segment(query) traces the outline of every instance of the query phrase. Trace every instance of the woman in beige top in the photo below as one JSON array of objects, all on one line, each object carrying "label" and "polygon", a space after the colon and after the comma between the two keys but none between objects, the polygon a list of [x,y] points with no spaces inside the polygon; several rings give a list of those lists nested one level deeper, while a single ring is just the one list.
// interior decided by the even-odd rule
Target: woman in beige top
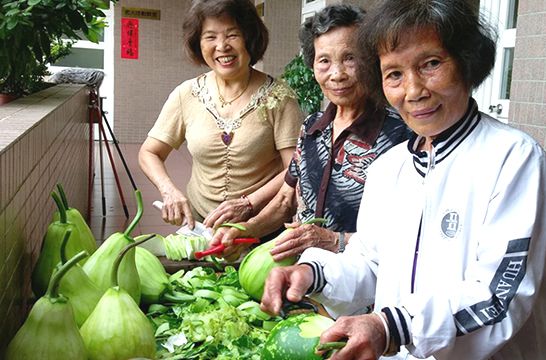
[{"label": "woman in beige top", "polygon": [[[289,164],[297,139],[302,116],[294,94],[285,83],[251,67],[263,57],[268,43],[268,32],[250,0],[226,0],[204,1],[194,1],[183,25],[185,46],[194,63],[206,65],[212,70],[179,85],[170,95],[139,153],[139,163],[143,171],[160,192],[164,205],[162,213],[164,221],[178,225],[186,222],[193,228],[196,219],[209,227],[216,227],[226,221],[243,221],[260,211],[278,191],[283,182],[284,170]],[[176,187],[166,170],[165,160],[173,149],[178,149],[185,141],[193,161],[191,176],[186,194]]]}]

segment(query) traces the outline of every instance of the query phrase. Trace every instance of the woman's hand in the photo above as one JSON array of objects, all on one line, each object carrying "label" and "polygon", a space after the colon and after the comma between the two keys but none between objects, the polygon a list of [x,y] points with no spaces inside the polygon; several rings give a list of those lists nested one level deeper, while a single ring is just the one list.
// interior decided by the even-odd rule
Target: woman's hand
[{"label": "woman's hand", "polygon": [[242,252],[248,248],[251,244],[239,244],[237,245],[233,244],[233,240],[241,237],[246,236],[244,232],[236,228],[230,227],[219,227],[215,232],[210,242],[210,247],[222,244],[225,246],[222,256],[226,261],[230,262],[234,262],[241,256]]},{"label": "woman's hand", "polygon": [[351,359],[366,360],[376,360],[381,356],[386,344],[386,336],[382,321],[377,317],[381,314],[368,314],[357,316],[343,316],[337,319],[334,325],[324,332],[320,338],[320,343],[324,343],[336,341],[344,341],[348,339],[347,344],[341,349],[335,352],[330,360],[347,360]]},{"label": "woman's hand", "polygon": [[174,225],[182,225],[185,219],[189,227],[193,230],[195,223],[191,210],[191,205],[189,200],[185,197],[181,191],[174,187],[167,190],[161,191],[163,200],[162,217],[164,221]]},{"label": "woman's hand", "polygon": [[269,274],[264,287],[264,292],[260,306],[262,310],[270,314],[275,315],[279,314],[283,301],[283,297],[292,302],[297,302],[301,301],[303,297],[313,282],[313,275],[311,267],[307,265],[292,265],[294,266],[280,267],[273,268]]},{"label": "woman's hand", "polygon": [[276,262],[283,259],[299,255],[306,249],[312,247],[317,247],[332,251],[337,251],[337,239],[336,235],[333,231],[311,224],[307,224],[303,225],[297,222],[286,224],[286,228],[293,228],[293,230],[285,233],[282,237],[276,240],[275,246],[270,252]]},{"label": "woman's hand", "polygon": [[242,198],[238,199],[235,199],[224,201],[215,209],[208,214],[203,223],[207,227],[218,229],[220,225],[226,222],[230,222],[234,223],[248,220],[252,215],[252,210],[247,199]]}]

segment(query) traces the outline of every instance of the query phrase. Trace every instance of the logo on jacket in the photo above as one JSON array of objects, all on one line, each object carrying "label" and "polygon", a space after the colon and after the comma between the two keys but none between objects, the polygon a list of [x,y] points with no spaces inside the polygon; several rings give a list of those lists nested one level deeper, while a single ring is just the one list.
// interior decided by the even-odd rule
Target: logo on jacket
[{"label": "logo on jacket", "polygon": [[450,238],[454,238],[459,230],[460,228],[459,214],[455,211],[448,211],[443,217],[441,223],[441,229],[444,236]]}]

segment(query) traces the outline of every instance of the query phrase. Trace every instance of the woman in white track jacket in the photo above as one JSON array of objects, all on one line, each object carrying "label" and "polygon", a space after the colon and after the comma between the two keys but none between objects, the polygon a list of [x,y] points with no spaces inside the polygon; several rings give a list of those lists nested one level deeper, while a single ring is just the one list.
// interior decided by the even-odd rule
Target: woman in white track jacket
[{"label": "woman in white track jacket", "polygon": [[382,355],[402,358],[469,359],[540,359],[546,356],[546,290],[544,277],[546,246],[546,214],[543,203],[546,195],[546,162],[543,149],[530,137],[480,112],[470,94],[488,74],[494,62],[495,48],[493,38],[465,0],[424,1],[416,0],[388,0],[373,11],[361,35],[378,70],[365,78],[373,84],[374,75],[386,98],[416,134],[409,141],[393,148],[371,165],[358,217],[357,230],[344,253],[334,254],[311,248],[300,257],[299,265],[274,271],[268,280],[261,305],[266,311],[278,312],[284,290],[289,300],[297,301],[306,293],[323,303],[333,316],[356,314],[370,304],[375,304],[375,314],[340,317],[321,337],[322,342],[348,339],[347,345],[331,359],[375,359]]}]

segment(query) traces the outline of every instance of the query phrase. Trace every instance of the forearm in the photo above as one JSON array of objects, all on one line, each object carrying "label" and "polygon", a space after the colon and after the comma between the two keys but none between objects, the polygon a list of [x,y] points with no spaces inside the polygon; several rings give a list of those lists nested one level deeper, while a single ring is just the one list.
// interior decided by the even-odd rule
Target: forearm
[{"label": "forearm", "polygon": [[260,237],[269,234],[278,229],[286,222],[290,222],[296,210],[295,199],[295,191],[296,190],[284,183],[279,192],[277,189],[277,194],[257,215],[248,220],[247,225],[248,231],[254,236]]},{"label": "forearm", "polygon": [[164,162],[157,155],[147,152],[141,152],[139,155],[139,163],[140,167],[144,173],[150,181],[158,190],[162,194],[163,194],[173,188],[176,188],[176,186],[168,174]]},{"label": "forearm", "polygon": [[257,190],[250,194],[245,194],[252,206],[253,211],[253,215],[259,213],[275,196],[278,193],[284,182],[285,169],[283,170],[263,186]]},{"label": "forearm", "polygon": [[[252,205],[253,211],[253,215],[257,214],[269,204],[276,195],[285,190],[291,190],[284,188],[284,178],[288,167],[295,149],[294,147],[290,147],[279,150],[280,156],[282,160],[283,170],[262,187],[250,194],[245,194]],[[294,194],[288,194],[287,196],[292,199]],[[294,215],[290,212],[290,216]]]}]

